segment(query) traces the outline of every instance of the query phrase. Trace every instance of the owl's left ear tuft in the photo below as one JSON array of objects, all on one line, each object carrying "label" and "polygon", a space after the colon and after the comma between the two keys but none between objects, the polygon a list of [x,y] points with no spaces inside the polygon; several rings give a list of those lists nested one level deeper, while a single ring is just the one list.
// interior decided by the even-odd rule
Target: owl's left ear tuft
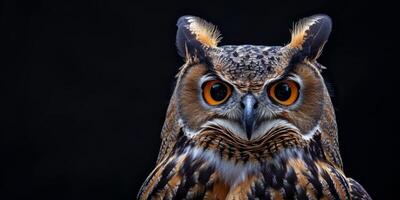
[{"label": "owl's left ear tuft", "polygon": [[208,48],[216,48],[221,38],[220,33],[216,27],[216,26],[198,17],[192,16],[183,16],[178,19],[177,25],[178,27],[176,38],[176,45],[180,56],[187,58],[191,56],[202,56]]},{"label": "owl's left ear tuft", "polygon": [[316,60],[320,55],[324,46],[328,39],[331,31],[332,26],[332,22],[329,16],[320,14],[321,15],[316,15],[306,18],[302,19],[295,24],[292,32],[292,36],[290,44],[288,46],[291,48],[296,48],[300,50],[304,56],[310,60]]}]

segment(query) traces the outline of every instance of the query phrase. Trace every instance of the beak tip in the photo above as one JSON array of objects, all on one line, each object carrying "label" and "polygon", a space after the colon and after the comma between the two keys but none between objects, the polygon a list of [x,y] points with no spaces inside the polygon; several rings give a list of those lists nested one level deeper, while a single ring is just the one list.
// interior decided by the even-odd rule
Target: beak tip
[{"label": "beak tip", "polygon": [[246,129],[246,135],[248,140],[250,140],[252,135],[252,130],[250,129]]}]

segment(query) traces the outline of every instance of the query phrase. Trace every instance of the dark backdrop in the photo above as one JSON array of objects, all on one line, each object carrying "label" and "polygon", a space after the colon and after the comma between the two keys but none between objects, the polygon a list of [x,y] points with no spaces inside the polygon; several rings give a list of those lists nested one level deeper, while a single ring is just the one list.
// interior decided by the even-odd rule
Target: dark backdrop
[{"label": "dark backdrop", "polygon": [[80,1],[76,2],[42,1],[15,1],[1,2],[0,42],[1,112],[1,188],[0,199],[133,199],[143,181],[154,166],[160,142],[159,135],[177,71],[182,62],[174,45],[177,17],[188,14],[201,16],[218,25],[223,33],[223,44],[242,44],[285,45],[290,39],[289,27],[299,18],[318,13],[325,13],[331,16],[334,23],[332,35],[319,61],[329,68],[322,73],[328,79],[333,90],[339,128],[341,150],[346,174],[362,183],[374,199],[394,199],[395,181],[399,180],[397,161],[399,131],[395,128],[398,117],[393,116],[398,103],[398,85],[395,75],[398,58],[394,51],[398,37],[395,6],[382,1],[371,3],[364,1],[343,2],[339,1],[263,1],[259,2],[241,1],[212,2],[198,1],[173,3],[122,1]]}]

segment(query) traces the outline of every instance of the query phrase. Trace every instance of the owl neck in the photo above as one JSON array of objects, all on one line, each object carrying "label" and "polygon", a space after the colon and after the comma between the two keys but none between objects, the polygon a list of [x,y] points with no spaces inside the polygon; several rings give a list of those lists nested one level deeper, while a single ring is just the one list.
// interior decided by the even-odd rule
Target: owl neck
[{"label": "owl neck", "polygon": [[196,161],[204,164],[216,170],[227,183],[234,185],[242,181],[247,177],[268,168],[272,165],[279,169],[284,168],[288,164],[289,160],[303,159],[307,160],[320,161],[328,163],[322,145],[320,133],[316,134],[313,138],[308,141],[302,140],[292,132],[280,133],[252,143],[243,143],[232,144],[233,139],[226,136],[223,138],[209,132],[195,138],[189,138],[180,130],[179,139],[174,148],[171,158],[183,156],[191,163]]}]

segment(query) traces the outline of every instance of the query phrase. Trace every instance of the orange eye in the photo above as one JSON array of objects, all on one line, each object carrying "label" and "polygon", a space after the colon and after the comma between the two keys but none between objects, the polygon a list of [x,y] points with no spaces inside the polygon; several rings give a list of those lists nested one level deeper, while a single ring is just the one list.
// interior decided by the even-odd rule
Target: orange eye
[{"label": "orange eye", "polygon": [[215,106],[224,103],[231,95],[231,87],[225,83],[221,81],[217,80],[212,80],[203,84],[203,97],[206,102],[210,105]]},{"label": "orange eye", "polygon": [[295,103],[298,98],[299,92],[299,88],[297,83],[291,80],[282,80],[284,81],[279,81],[275,83],[270,87],[268,91],[268,95],[275,101],[280,104],[285,106],[289,106]]}]

